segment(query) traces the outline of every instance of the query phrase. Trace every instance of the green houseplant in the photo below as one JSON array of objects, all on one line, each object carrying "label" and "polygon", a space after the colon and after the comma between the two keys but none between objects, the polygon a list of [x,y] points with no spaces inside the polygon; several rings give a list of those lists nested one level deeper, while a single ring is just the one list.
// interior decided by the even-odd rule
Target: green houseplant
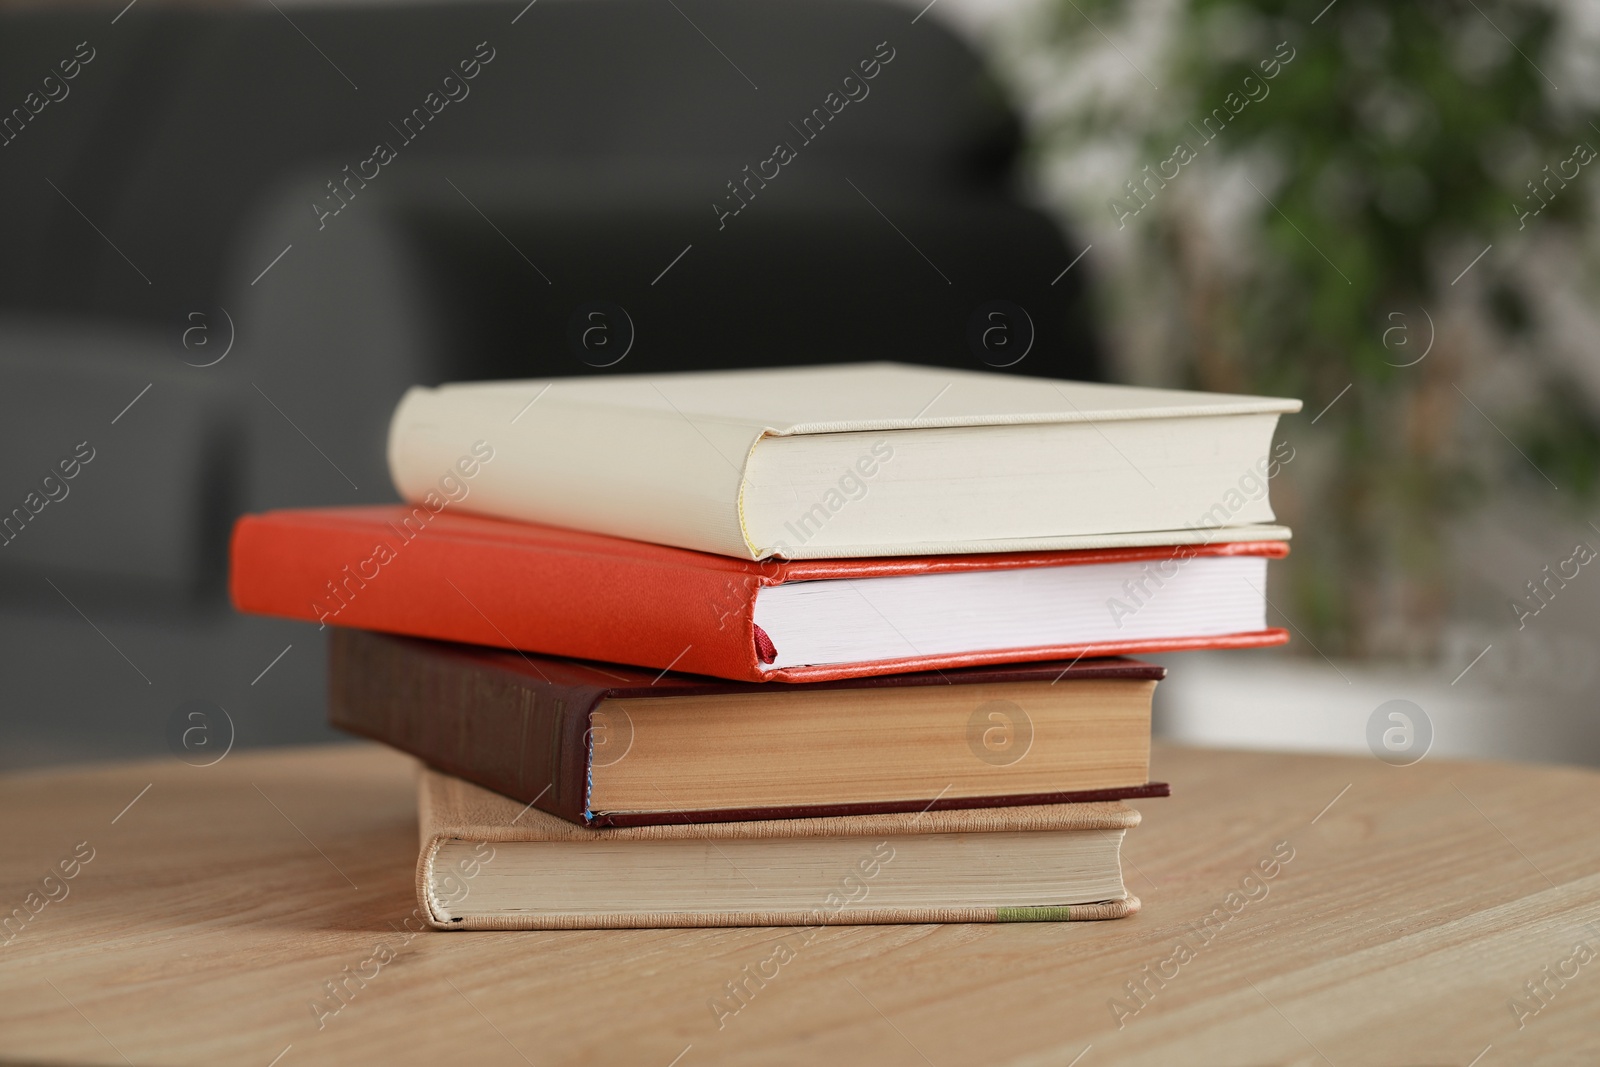
[{"label": "green houseplant", "polygon": [[[1281,515],[1299,534],[1276,604],[1326,654],[1430,654],[1450,610],[1449,525],[1492,494],[1524,494],[1570,509],[1591,491],[1600,459],[1600,426],[1569,365],[1550,353],[1547,288],[1530,267],[1555,244],[1584,261],[1582,240],[1600,178],[1590,174],[1600,136],[1562,52],[1565,7],[1517,3],[1416,3],[1187,0],[1127,5],[1089,0],[1048,0],[1009,40],[1023,95],[1035,102],[1036,155],[1045,189],[1087,230],[1101,256],[1090,262],[1126,377],[1150,384],[1302,396],[1307,410],[1282,428],[1303,458],[1273,490]],[[1582,276],[1564,282],[1587,292]]]}]

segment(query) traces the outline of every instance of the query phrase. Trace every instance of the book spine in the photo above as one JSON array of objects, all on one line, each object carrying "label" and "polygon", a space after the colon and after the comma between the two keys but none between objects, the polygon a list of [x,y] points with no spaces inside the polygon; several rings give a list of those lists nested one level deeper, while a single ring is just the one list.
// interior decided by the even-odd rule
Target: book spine
[{"label": "book spine", "polygon": [[335,630],[329,647],[329,715],[332,726],[397,747],[433,766],[580,825],[585,825],[589,718],[603,691],[595,688],[554,685],[449,656],[414,654],[408,642],[377,638],[359,631]]},{"label": "book spine", "polygon": [[[482,466],[472,485],[473,509],[497,517],[598,532],[614,536],[749,559],[757,556],[745,537],[739,503],[747,458],[766,427],[760,422],[741,422],[724,418],[691,418],[680,405],[692,395],[683,385],[663,379],[660,385],[634,386],[631,398],[614,403],[577,400],[565,382],[526,382],[433,389],[415,386],[403,398],[392,417],[387,450],[391,478],[404,499],[420,503],[462,456],[486,452],[495,458]],[[597,320],[594,338],[606,332]]]},{"label": "book spine", "polygon": [[757,663],[753,610],[759,579],[710,556],[702,568],[688,552],[686,561],[667,562],[621,551],[610,553],[478,536],[474,523],[441,513],[414,530],[405,508],[381,509],[341,521],[320,520],[298,511],[243,516],[236,525],[232,544],[231,593],[238,610],[357,628],[748,681],[764,680]]}]

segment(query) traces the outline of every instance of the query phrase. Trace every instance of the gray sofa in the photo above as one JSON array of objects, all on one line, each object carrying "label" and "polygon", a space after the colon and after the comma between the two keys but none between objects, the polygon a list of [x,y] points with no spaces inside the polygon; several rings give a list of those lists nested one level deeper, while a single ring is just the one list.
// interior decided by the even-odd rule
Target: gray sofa
[{"label": "gray sofa", "polygon": [[[1092,379],[1098,366],[1079,269],[1059,275],[1080,249],[1018,195],[1019,121],[974,54],[930,17],[867,1],[580,0],[341,9],[173,10],[148,1],[126,9],[0,15],[0,106],[23,109],[1,120],[0,175],[8,235],[0,245],[0,514],[14,515],[0,551],[0,658],[7,686],[0,717],[0,766],[164,751],[190,699],[226,709],[215,739],[244,745],[324,739],[322,639],[313,626],[235,616],[225,596],[226,532],[241,510],[392,500],[381,447],[391,405],[412,382],[889,359],[968,367],[1009,362],[972,344],[971,321],[996,300],[1018,309],[1015,372]],[[575,325],[598,306],[627,357],[585,346]],[[64,481],[61,464],[83,444],[94,454]]]}]

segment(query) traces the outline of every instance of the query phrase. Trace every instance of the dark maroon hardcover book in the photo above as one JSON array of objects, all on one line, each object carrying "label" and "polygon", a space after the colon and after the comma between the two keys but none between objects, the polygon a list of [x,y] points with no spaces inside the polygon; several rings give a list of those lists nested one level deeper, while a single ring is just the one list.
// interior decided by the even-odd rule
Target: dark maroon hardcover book
[{"label": "dark maroon hardcover book", "polygon": [[806,683],[746,683],[335,628],[329,653],[330,722],[338,728],[392,745],[444,771],[583,826],[600,827],[791,818],[1128,799],[1169,795],[1166,784],[1148,782],[1150,700],[1165,668],[1124,658],[988,666]]}]

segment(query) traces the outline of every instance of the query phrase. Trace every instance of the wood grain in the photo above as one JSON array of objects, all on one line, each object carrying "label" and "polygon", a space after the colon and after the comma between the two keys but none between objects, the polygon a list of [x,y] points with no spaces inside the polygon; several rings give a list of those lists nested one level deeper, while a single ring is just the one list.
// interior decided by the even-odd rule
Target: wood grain
[{"label": "wood grain", "polygon": [[[84,840],[95,856],[0,952],[0,1061],[114,1064],[336,1064],[390,1063],[559,1064],[850,1063],[899,1065],[1450,1064],[1594,1063],[1600,1056],[1600,958],[1588,962],[1518,1026],[1513,997],[1534,1009],[1523,984],[1570,960],[1579,941],[1600,951],[1600,775],[1575,769],[1427,761],[1402,769],[1363,759],[1157,748],[1152,775],[1173,782],[1173,798],[1139,802],[1145,822],[1127,838],[1128,884],[1145,902],[1141,915],[1107,923],[828,928],[803,947],[785,929],[406,934],[417,845],[412,762],[374,745],[238,754],[202,770],[171,761],[0,778],[8,844],[0,865],[0,912],[10,913]],[[360,970],[382,945],[393,957],[320,1026],[313,1005],[346,967]],[[725,985],[781,958],[738,1010]],[[1293,857],[1262,879],[1276,849]],[[1145,981],[1142,1007],[1124,984]]]}]

